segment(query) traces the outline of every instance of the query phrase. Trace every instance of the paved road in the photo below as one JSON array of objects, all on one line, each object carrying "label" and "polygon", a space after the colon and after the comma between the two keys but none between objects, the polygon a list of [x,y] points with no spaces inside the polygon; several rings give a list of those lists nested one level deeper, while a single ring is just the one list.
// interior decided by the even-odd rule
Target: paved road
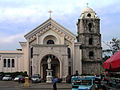
[{"label": "paved road", "polygon": [[[23,83],[20,83],[12,81],[0,81],[0,90],[53,90],[53,84],[39,83],[34,84],[30,83],[30,87],[23,87]],[[56,90],[71,90],[71,84],[63,83],[57,83],[57,87],[58,89]],[[111,87],[109,88],[112,88],[107,90],[116,90],[116,89]],[[117,90],[120,90],[120,89],[117,89]]]},{"label": "paved road", "polygon": [[[0,90],[54,90],[52,89],[45,89],[33,88],[0,88]],[[72,90],[70,89],[56,89],[59,90]]]},{"label": "paved road", "polygon": [[[0,90],[53,90],[53,84],[41,83],[33,83],[35,84],[30,83],[30,87],[24,87],[24,84],[22,83],[20,83],[12,81],[0,81]],[[71,84],[63,83],[57,83],[57,87],[58,89],[56,90],[71,90]]]}]

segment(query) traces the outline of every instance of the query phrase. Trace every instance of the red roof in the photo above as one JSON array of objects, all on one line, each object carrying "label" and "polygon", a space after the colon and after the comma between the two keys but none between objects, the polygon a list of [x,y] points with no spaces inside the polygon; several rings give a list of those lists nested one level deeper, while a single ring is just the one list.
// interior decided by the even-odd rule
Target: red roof
[{"label": "red roof", "polygon": [[107,60],[104,62],[104,69],[113,70],[114,71],[118,71],[120,68],[120,50],[112,56]]}]

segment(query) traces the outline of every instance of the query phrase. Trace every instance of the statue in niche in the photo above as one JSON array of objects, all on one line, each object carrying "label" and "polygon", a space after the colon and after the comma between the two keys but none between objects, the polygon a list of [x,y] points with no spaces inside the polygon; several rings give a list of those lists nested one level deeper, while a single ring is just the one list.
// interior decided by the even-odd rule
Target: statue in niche
[{"label": "statue in niche", "polygon": [[48,69],[51,69],[51,58],[49,57],[47,61],[48,65]]}]

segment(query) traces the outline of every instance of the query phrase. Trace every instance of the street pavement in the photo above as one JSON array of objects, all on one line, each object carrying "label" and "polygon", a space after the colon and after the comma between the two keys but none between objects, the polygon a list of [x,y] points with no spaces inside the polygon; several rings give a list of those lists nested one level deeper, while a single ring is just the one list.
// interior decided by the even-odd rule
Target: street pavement
[{"label": "street pavement", "polygon": [[[33,88],[0,88],[0,90],[54,90],[52,89],[45,89]],[[72,90],[70,89],[56,89],[59,90]]]},{"label": "street pavement", "polygon": [[[52,84],[44,83],[32,83],[34,84],[30,83],[30,87],[24,87],[24,84],[22,83],[20,83],[12,81],[0,81],[0,90],[53,90],[53,84],[51,83]],[[57,90],[71,90],[71,84],[63,83],[57,83]]]},{"label": "street pavement", "polygon": [[[51,83],[52,84],[44,83],[30,83],[30,87],[24,87],[24,84],[22,83],[20,83],[12,81],[0,81],[0,90],[53,90],[53,84]],[[71,84],[65,83],[57,83],[57,90],[71,90],[72,89]],[[106,85],[107,89],[108,90],[118,90],[120,89],[116,89],[112,87],[110,87]]]}]

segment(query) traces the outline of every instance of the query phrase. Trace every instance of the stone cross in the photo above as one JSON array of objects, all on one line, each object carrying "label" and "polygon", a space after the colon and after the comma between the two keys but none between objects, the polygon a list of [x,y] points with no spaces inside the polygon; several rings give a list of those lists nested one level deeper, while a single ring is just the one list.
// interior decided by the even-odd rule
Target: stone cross
[{"label": "stone cross", "polygon": [[51,13],[50,14],[50,17],[48,18],[51,18],[51,15],[52,11],[51,10],[47,12]]}]

